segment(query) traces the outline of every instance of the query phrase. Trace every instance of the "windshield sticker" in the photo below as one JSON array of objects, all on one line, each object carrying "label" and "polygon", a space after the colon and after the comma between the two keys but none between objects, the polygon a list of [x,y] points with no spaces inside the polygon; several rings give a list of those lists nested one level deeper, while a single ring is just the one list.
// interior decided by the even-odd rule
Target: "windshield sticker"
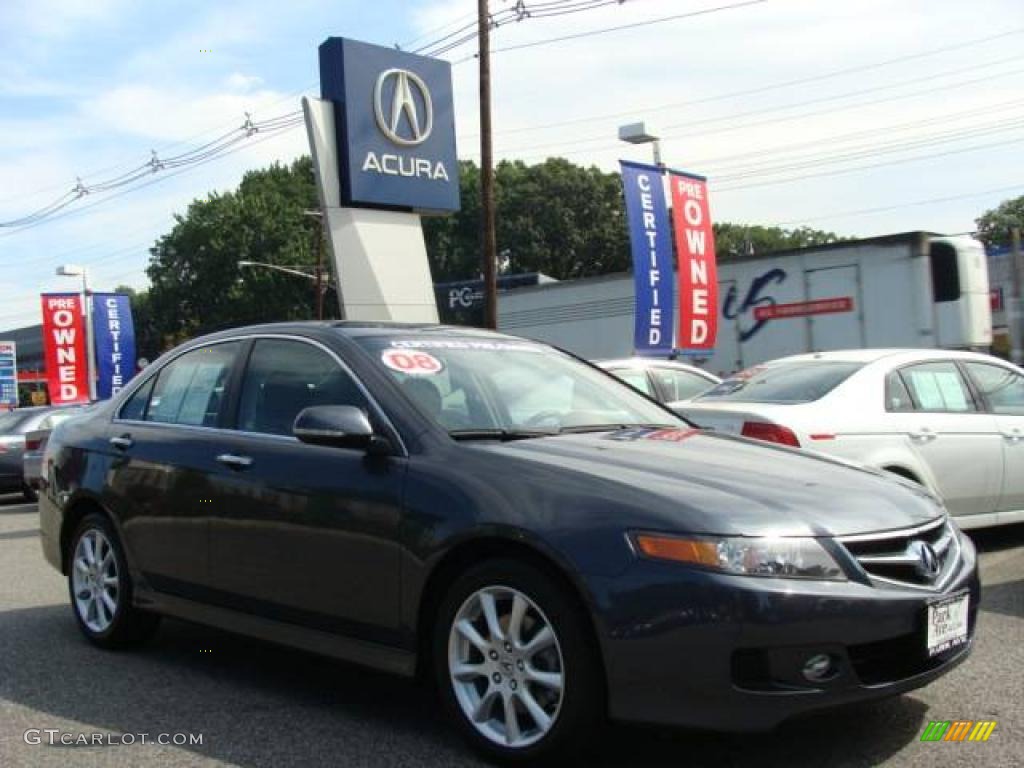
[{"label": "windshield sticker", "polygon": [[525,343],[493,341],[439,340],[430,339],[426,340],[394,340],[390,343],[392,348],[409,349],[426,349],[443,350],[447,349],[466,350],[540,352],[544,349],[537,345]]},{"label": "windshield sticker", "polygon": [[406,352],[393,349],[383,351],[380,359],[388,368],[401,373],[417,376],[426,376],[439,374],[444,368],[443,363],[435,357],[425,352]]},{"label": "windshield sticker", "polygon": [[659,428],[643,427],[635,427],[619,430],[607,435],[604,439],[620,441],[652,440],[666,442],[681,442],[701,433],[701,429],[694,429]]}]

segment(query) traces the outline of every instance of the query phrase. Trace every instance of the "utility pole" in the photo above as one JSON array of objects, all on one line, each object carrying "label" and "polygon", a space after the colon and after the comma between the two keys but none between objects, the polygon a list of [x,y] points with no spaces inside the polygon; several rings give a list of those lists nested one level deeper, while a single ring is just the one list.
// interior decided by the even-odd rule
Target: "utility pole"
[{"label": "utility pole", "polygon": [[1024,290],[1021,285],[1024,281],[1024,262],[1021,251],[1021,229],[1018,225],[1011,228],[1011,238],[1010,263],[1013,295],[1009,303],[1008,322],[1011,340],[1011,361],[1018,365],[1024,364]]},{"label": "utility pole", "polygon": [[485,326],[491,329],[497,329],[497,298],[496,265],[497,258],[492,141],[490,76],[490,46],[489,42],[490,20],[487,0],[478,0],[479,76],[480,124],[481,146],[481,195],[483,276],[485,307]]}]

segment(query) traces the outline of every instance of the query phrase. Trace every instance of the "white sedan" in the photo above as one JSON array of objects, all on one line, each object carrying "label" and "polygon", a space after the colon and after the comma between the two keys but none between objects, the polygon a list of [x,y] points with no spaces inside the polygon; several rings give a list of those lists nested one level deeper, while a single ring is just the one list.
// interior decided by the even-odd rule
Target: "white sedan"
[{"label": "white sedan", "polygon": [[937,350],[855,350],[806,354],[779,359],[742,371],[690,402],[673,405],[676,410],[699,426],[791,446],[807,448],[891,472],[922,484],[941,498],[961,527],[969,528],[1024,521],[1024,370],[995,357],[974,353]]}]

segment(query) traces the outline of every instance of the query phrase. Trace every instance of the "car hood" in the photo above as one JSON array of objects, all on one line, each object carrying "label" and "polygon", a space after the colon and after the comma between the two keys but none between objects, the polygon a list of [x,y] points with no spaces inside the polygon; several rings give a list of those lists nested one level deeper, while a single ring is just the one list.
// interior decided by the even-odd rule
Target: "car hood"
[{"label": "car hood", "polygon": [[[928,491],[882,473],[825,457],[736,437],[695,430],[641,428],[611,432],[556,436],[503,443],[474,443],[475,448],[501,454],[503,459],[541,464],[550,469],[584,475],[594,493],[613,505],[618,502],[625,526],[692,533],[757,536],[774,535],[841,536],[912,527],[940,517],[945,512]],[[543,473],[544,477],[557,478],[559,474]],[[505,463],[505,471],[515,471]]]}]

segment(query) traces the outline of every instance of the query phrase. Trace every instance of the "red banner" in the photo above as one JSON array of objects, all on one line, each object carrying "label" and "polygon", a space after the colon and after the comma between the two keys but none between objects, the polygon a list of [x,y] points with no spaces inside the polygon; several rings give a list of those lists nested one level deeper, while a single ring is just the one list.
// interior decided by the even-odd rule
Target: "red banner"
[{"label": "red banner", "polygon": [[48,390],[51,403],[57,405],[89,402],[87,347],[81,300],[79,294],[42,294],[43,330]]},{"label": "red banner", "polygon": [[852,312],[854,308],[854,302],[852,297],[836,297],[793,303],[762,306],[754,308],[754,316],[756,320],[763,320],[802,317],[825,314]]},{"label": "red banner", "polygon": [[681,349],[713,349],[716,341],[718,309],[718,283],[714,239],[705,177],[669,172],[673,212],[672,210],[678,264],[679,308],[676,346]]}]

